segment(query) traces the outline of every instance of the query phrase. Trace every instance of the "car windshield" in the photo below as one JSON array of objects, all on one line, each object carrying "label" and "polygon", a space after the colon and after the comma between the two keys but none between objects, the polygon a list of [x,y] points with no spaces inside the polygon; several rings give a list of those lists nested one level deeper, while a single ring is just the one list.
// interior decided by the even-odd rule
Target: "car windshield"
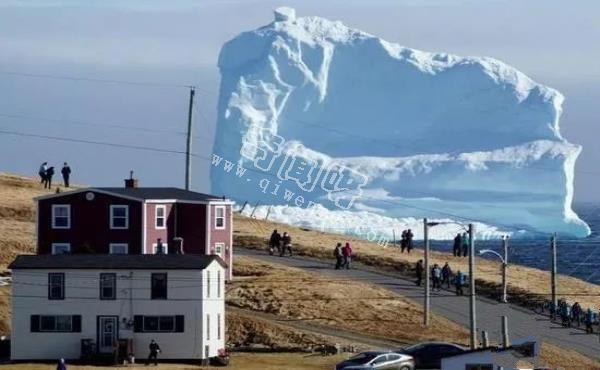
[{"label": "car windshield", "polygon": [[377,357],[377,354],[371,353],[360,353],[350,358],[349,361],[357,363],[365,363]]}]

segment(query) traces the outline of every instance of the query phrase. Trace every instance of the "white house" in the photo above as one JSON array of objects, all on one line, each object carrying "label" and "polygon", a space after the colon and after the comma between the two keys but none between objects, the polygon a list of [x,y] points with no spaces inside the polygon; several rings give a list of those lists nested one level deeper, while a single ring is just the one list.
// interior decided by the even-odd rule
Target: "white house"
[{"label": "white house", "polygon": [[[19,255],[9,267],[12,271],[12,315],[11,360],[54,360],[58,358],[78,359],[91,348],[98,354],[113,354],[118,343],[122,356],[132,352],[136,358],[147,358],[149,342],[154,338],[161,348],[159,359],[204,359],[217,356],[220,350],[225,348],[225,336],[224,285],[226,264],[216,255],[136,255],[84,254],[74,255],[63,254],[59,255]],[[93,347],[82,344],[93,342]]]},{"label": "white house", "polygon": [[534,368],[538,361],[539,349],[539,343],[534,339],[527,338],[517,341],[511,346],[505,348],[501,347],[490,347],[473,350],[447,357],[442,359],[441,370],[495,370],[499,369],[508,370],[525,370]]}]

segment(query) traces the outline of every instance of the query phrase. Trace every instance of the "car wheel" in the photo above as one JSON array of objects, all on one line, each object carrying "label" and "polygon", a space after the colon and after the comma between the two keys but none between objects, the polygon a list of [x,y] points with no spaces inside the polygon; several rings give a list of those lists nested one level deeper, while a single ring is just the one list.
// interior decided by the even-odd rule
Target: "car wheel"
[{"label": "car wheel", "polygon": [[412,369],[411,367],[406,365],[407,366],[404,366],[400,367],[400,370],[412,370]]}]

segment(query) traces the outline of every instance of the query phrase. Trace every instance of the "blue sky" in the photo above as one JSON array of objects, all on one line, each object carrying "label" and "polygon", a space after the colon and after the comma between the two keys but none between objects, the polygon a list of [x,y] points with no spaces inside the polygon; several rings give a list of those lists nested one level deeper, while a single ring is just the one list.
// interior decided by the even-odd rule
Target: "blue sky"
[{"label": "blue sky", "polygon": [[[272,21],[272,10],[281,5],[294,6],[299,15],[317,15],[340,20],[349,25],[409,47],[465,55],[491,56],[511,64],[540,82],[556,88],[566,96],[561,132],[569,141],[583,145],[584,149],[576,168],[576,201],[598,201],[597,183],[600,178],[597,122],[600,115],[600,21],[600,1],[569,1],[535,0],[528,1],[378,0],[265,1],[261,0],[131,1],[30,1],[5,0],[0,3],[0,71],[75,76],[198,86],[197,138],[194,143],[194,152],[206,156],[211,153],[219,78],[216,62],[221,45],[239,33]],[[184,150],[185,139],[180,133],[185,130],[188,92],[184,87],[158,87],[87,82],[18,76],[0,72],[0,129],[178,150]],[[60,142],[0,134],[0,170],[34,175],[40,162],[47,160],[56,166],[66,160],[72,164],[75,182],[98,185],[117,185],[133,168],[144,185],[183,185],[183,160],[182,155],[149,152],[129,149]],[[194,189],[208,192],[208,163],[196,158],[193,171]],[[102,125],[146,127],[170,132],[148,132],[132,129],[99,127]]]}]

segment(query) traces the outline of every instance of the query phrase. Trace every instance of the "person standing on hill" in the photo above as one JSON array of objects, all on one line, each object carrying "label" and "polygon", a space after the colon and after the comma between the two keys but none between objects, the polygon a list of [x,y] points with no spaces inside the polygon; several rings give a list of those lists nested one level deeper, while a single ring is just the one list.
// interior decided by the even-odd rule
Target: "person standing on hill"
[{"label": "person standing on hill", "polygon": [[346,269],[350,269],[352,256],[352,252],[353,252],[349,242],[346,242],[345,246],[342,249],[342,255],[343,253],[344,260],[343,264]]},{"label": "person standing on hill", "polygon": [[47,162],[43,162],[40,166],[38,172],[38,173],[40,177],[40,182],[41,184],[45,183],[46,174],[47,168],[48,170]]},{"label": "person standing on hill", "polygon": [[335,269],[338,270],[342,267],[343,262],[342,245],[341,243],[337,243],[337,244],[334,250],[334,257],[336,258],[336,262]]},{"label": "person standing on hill", "polygon": [[461,234],[459,233],[455,236],[454,240],[453,249],[453,254],[456,258],[457,256],[460,257],[461,255],[461,248],[462,244],[461,239]]},{"label": "person standing on hill", "polygon": [[419,260],[416,265],[415,268],[416,279],[417,279],[415,283],[418,286],[420,286],[422,282],[423,270],[424,272],[423,260]]},{"label": "person standing on hill", "polygon": [[49,167],[46,171],[45,175],[44,184],[44,188],[51,189],[52,185],[52,178],[55,172],[54,171],[54,167]]},{"label": "person standing on hill", "polygon": [[442,285],[444,282],[449,290],[450,287],[450,277],[452,272],[448,262],[446,262],[442,269],[441,274],[442,272]]},{"label": "person standing on hill", "polygon": [[[463,257],[467,257],[468,256],[470,241],[468,236],[467,233],[463,233],[461,238],[462,244],[463,253]],[[460,250],[459,252],[459,257],[460,255]]]},{"label": "person standing on hill", "polygon": [[63,176],[64,187],[68,188],[69,186],[69,180],[71,172],[71,170],[67,162],[64,162],[63,168],[61,170],[62,178]]},{"label": "person standing on hill", "polygon": [[406,236],[407,242],[407,253],[410,254],[410,253],[413,248],[413,238],[414,236],[410,228],[409,230],[408,228]]},{"label": "person standing on hill", "polygon": [[152,359],[154,361],[154,365],[157,366],[157,358],[158,354],[161,350],[159,345],[154,341],[156,340],[152,339],[149,345],[149,354],[146,365],[148,365]]},{"label": "person standing on hill", "polygon": [[281,254],[281,246],[280,248],[281,240],[281,236],[278,232],[276,228],[271,235],[269,241],[269,251],[272,256],[276,251]]},{"label": "person standing on hill", "polygon": [[407,242],[408,244],[407,237],[407,230],[403,230],[401,236],[401,253],[405,253],[404,252],[407,247]]},{"label": "person standing on hill", "polygon": [[292,255],[292,247],[291,236],[286,232],[284,232],[282,238],[282,246],[280,256],[283,257],[286,251],[289,251],[290,258]]}]

